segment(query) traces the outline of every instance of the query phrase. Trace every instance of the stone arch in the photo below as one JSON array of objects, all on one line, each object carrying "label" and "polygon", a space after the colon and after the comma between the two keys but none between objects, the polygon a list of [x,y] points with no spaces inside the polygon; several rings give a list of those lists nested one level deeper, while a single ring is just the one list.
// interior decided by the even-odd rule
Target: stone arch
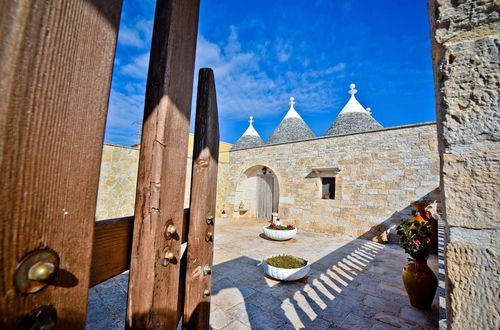
[{"label": "stone arch", "polygon": [[246,169],[239,177],[235,193],[235,205],[241,217],[250,218],[257,218],[271,220],[271,214],[279,212],[279,196],[280,192],[279,183],[279,179],[274,169],[266,165],[258,164],[260,165],[254,165]]}]

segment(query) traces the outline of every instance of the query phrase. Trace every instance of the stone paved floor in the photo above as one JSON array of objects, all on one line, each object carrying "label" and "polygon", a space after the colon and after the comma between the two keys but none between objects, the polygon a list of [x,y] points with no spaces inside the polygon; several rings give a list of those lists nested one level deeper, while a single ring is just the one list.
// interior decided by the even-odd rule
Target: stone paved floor
[{"label": "stone paved floor", "polygon": [[[265,222],[219,218],[216,226],[211,313],[210,325],[214,329],[390,329],[398,328],[409,329],[438,329],[438,297],[436,296],[432,311],[426,312],[415,309],[409,303],[401,279],[401,270],[408,260],[403,250],[398,245],[382,245],[365,240],[301,231],[292,240],[283,242],[271,241],[261,237],[261,227]],[[123,329],[126,298],[127,274],[122,274],[90,290],[87,329]],[[297,282],[279,282],[265,276],[259,265],[262,258],[275,253],[287,253],[301,256],[309,260],[312,268],[307,278]],[[437,275],[437,257],[431,256],[428,263]]]}]

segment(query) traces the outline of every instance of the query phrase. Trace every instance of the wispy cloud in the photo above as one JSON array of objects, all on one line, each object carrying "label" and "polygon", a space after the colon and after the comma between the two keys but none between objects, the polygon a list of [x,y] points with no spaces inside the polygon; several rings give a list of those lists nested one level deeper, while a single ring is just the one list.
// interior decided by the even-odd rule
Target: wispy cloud
[{"label": "wispy cloud", "polygon": [[[262,118],[285,112],[288,108],[288,98],[293,95],[297,101],[297,110],[305,112],[319,112],[339,106],[338,92],[335,81],[346,67],[345,63],[337,63],[324,69],[305,71],[282,71],[285,67],[277,66],[271,70],[265,70],[263,66],[270,61],[269,56],[276,57],[283,62],[287,61],[291,56],[287,51],[291,47],[283,41],[279,41],[274,53],[268,53],[265,45],[259,48],[246,51],[240,44],[236,27],[231,26],[226,42],[222,45],[211,42],[202,36],[198,38],[196,64],[197,69],[204,67],[211,67],[214,71],[216,79],[219,110],[222,116],[237,119],[242,119],[251,115],[258,116]],[[269,75],[269,71],[278,72],[273,76]]]},{"label": "wispy cloud", "polygon": [[130,62],[122,66],[120,70],[123,74],[136,78],[143,78],[147,76],[147,72],[149,64],[149,52],[140,55],[132,58]]}]

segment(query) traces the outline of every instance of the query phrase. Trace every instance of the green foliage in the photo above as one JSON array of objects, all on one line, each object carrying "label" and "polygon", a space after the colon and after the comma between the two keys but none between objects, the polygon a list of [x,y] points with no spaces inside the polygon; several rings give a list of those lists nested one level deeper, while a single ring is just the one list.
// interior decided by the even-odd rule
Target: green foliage
[{"label": "green foliage", "polygon": [[400,237],[400,245],[409,255],[415,259],[420,260],[427,259],[429,252],[429,244],[431,240],[431,231],[429,223],[426,221],[422,221],[410,219],[403,222],[397,228],[397,233]]},{"label": "green foliage", "polygon": [[266,259],[265,261],[267,264],[278,268],[291,269],[304,267],[307,263],[308,262],[304,260],[293,256],[285,255],[281,255],[283,256],[277,256]]}]

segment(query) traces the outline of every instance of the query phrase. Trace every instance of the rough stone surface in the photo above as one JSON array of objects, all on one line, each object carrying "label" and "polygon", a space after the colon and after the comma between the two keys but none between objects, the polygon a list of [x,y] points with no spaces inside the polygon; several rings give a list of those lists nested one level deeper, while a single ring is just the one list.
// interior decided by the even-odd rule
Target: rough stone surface
[{"label": "rough stone surface", "polygon": [[[357,237],[367,234],[373,226],[383,223],[389,231],[389,238],[395,240],[394,229],[401,220],[411,217],[411,202],[422,199],[439,200],[439,171],[435,123],[421,124],[350,135],[326,137],[291,143],[267,146],[230,152],[230,163],[219,173],[218,190],[218,206],[223,205],[230,217],[256,218],[257,212],[257,184],[258,170],[255,176],[249,176],[249,169],[266,167],[271,169],[277,179],[275,190],[279,192],[279,200],[278,211],[280,218],[306,229],[332,233],[344,234]],[[321,199],[321,179],[312,169],[326,167],[337,168],[335,200]],[[242,202],[247,209],[245,213],[239,212],[238,207]]]},{"label": "rough stone surface", "polygon": [[369,131],[383,128],[383,126],[374,119],[370,114],[367,113],[355,112],[350,113],[340,114],[325,134],[325,136],[334,135],[340,135],[361,132]]},{"label": "rough stone surface", "polygon": [[103,148],[98,194],[96,212],[96,220],[108,219],[129,216],[134,214],[135,194],[137,177],[139,154],[139,149],[135,148],[105,144]]},{"label": "rough stone surface", "polygon": [[300,118],[291,118],[284,118],[282,121],[274,131],[266,143],[269,144],[280,143],[308,139],[316,137],[307,124]]},{"label": "rough stone surface", "polygon": [[437,107],[439,152],[442,159],[441,170],[441,185],[444,197],[444,219],[450,227],[446,252],[447,296],[447,324],[450,329],[498,329],[500,325],[498,297],[499,288],[498,239],[500,235],[500,222],[498,216],[500,209],[500,165],[500,118],[499,103],[500,77],[499,41],[500,35],[500,2],[496,0],[463,1],[447,0],[431,0],[429,4]]},{"label": "rough stone surface", "polygon": [[[432,311],[426,312],[417,310],[411,306],[403,287],[401,272],[407,261],[407,256],[399,246],[391,244],[384,245],[361,239],[352,239],[345,236],[329,235],[301,230],[294,240],[281,242],[268,240],[259,236],[265,222],[253,220],[217,218],[215,222],[214,263],[212,270],[212,286],[210,329],[390,329],[399,327],[403,329],[438,329],[438,296],[434,301]],[[124,325],[128,274],[122,274],[90,289],[87,329],[123,329]],[[311,270],[308,276],[296,282],[280,282],[264,275],[260,261],[268,255],[282,252],[303,256],[310,262]],[[431,256],[428,262],[433,271],[437,272],[437,256]]]},{"label": "rough stone surface", "polygon": [[264,144],[264,141],[259,136],[251,135],[243,135],[238,139],[234,145],[233,144],[232,150],[242,149],[256,147]]},{"label": "rough stone surface", "polygon": [[448,307],[453,314],[448,319],[448,324],[455,329],[498,329],[500,325],[500,305],[498,301],[498,294],[500,290],[500,256],[497,249],[491,248],[482,248],[470,243],[457,241],[448,243],[446,250],[446,260],[450,303]]},{"label": "rough stone surface", "polygon": [[490,35],[492,31],[499,31],[498,24],[500,20],[500,4],[498,0],[477,0],[473,1],[441,0],[433,0],[431,3],[431,19],[434,18],[433,23],[435,31],[435,37],[437,42],[443,44],[447,42],[458,42],[463,40],[478,39],[485,35]]}]

